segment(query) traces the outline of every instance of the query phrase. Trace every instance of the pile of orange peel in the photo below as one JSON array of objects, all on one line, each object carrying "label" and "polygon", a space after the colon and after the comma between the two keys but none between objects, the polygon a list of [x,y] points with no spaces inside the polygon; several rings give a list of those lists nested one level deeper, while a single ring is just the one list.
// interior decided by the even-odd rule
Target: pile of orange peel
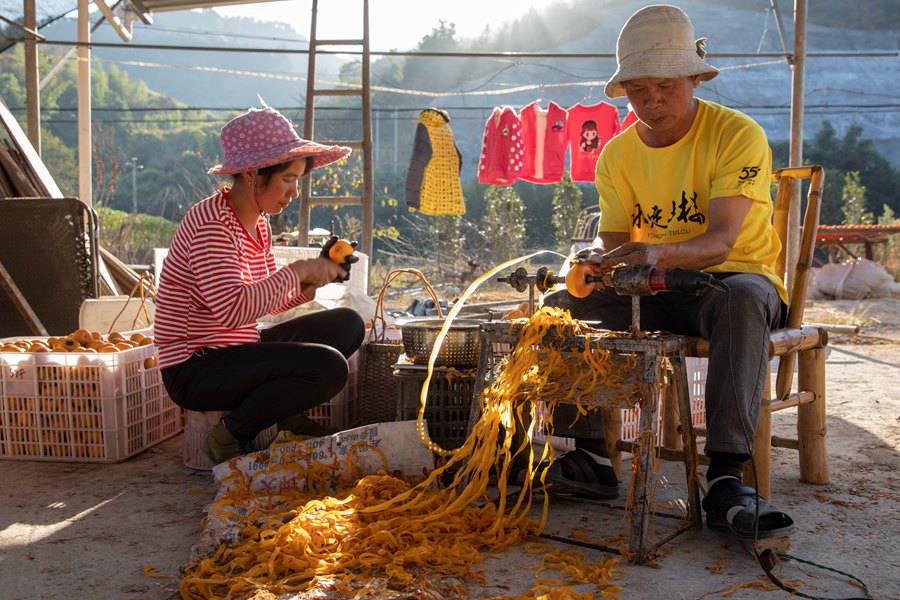
[{"label": "pile of orange peel", "polygon": [[[502,551],[542,531],[548,519],[548,496],[544,493],[539,517],[532,516],[534,491],[545,486],[540,462],[553,460],[553,446],[545,442],[536,461],[531,443],[539,420],[550,423],[555,406],[561,402],[574,403],[586,413],[589,393],[597,385],[617,386],[621,371],[613,368],[609,355],[596,347],[575,353],[540,343],[552,331],[556,340],[588,331],[565,310],[544,307],[525,324],[515,346],[481,394],[481,416],[462,446],[447,456],[444,463],[417,484],[390,474],[388,464],[382,472],[352,480],[361,473],[353,467],[353,453],[348,457],[350,477],[335,481],[336,465],[317,463],[300,456],[284,464],[306,482],[301,490],[280,490],[269,497],[254,489],[247,475],[236,473],[220,506],[243,506],[243,512],[226,515],[242,521],[239,540],[221,544],[213,554],[186,567],[180,588],[182,599],[274,597],[324,587],[351,598],[385,597],[387,590],[414,592],[418,598],[465,597],[466,582],[487,583],[477,566],[489,553]],[[539,568],[558,571],[560,578],[536,578],[534,587],[523,596],[501,598],[590,599],[591,593],[579,592],[564,583],[592,583],[603,598],[616,598],[620,589],[613,585],[615,559],[607,558],[590,565],[582,553],[547,551]],[[514,481],[513,461],[525,468],[521,489],[508,495],[507,480]]]}]

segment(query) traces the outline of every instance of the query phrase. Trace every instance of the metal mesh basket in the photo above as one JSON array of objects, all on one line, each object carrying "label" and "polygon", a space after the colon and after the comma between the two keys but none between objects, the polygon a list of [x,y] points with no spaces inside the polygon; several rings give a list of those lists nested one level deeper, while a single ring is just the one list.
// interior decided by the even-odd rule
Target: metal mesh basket
[{"label": "metal mesh basket", "polygon": [[[436,359],[435,366],[449,366],[463,368],[475,367],[478,362],[479,351],[478,322],[465,320],[453,320]],[[408,358],[415,364],[427,364],[438,334],[444,322],[443,318],[428,318],[408,321],[401,325],[404,348]]]}]

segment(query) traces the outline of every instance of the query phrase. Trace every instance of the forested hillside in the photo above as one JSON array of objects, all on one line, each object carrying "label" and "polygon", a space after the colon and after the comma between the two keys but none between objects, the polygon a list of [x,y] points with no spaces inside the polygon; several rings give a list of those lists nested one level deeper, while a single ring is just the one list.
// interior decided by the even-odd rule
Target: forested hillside
[{"label": "forested hillside", "polygon": [[[143,213],[177,222],[189,205],[212,190],[217,183],[204,173],[219,157],[218,130],[237,110],[206,110],[211,107],[240,109],[259,104],[259,97],[285,111],[301,129],[306,56],[99,49],[94,50],[93,113],[95,203],[109,208]],[[604,79],[615,69],[613,60],[377,57],[372,64],[373,85],[411,93],[376,91],[373,95],[376,179],[376,229],[382,237],[378,247],[397,249],[397,238],[415,239],[422,229],[423,217],[409,214],[403,205],[404,181],[418,112],[429,105],[446,108],[463,158],[463,175],[470,225],[477,231],[488,211],[485,187],[473,182],[484,122],[493,106],[553,100],[564,106],[602,100],[602,86],[589,83]],[[822,162],[829,170],[824,222],[841,221],[840,194],[844,174],[857,170],[866,189],[866,209],[878,216],[885,204],[900,212],[900,177],[885,157],[900,161],[900,110],[892,93],[900,74],[897,59],[810,59],[807,74],[806,159]],[[453,24],[435,19],[435,28],[416,45],[417,50],[539,50],[605,52],[613,50],[619,28],[640,0],[578,0],[555,2],[502,23],[488,23],[476,39],[460,38]],[[791,69],[782,61],[744,58],[715,60],[723,74],[699,89],[700,96],[745,110],[763,125],[775,150],[776,167],[785,163]],[[305,39],[287,26],[223,17],[209,11],[159,14],[153,27],[138,27],[136,41],[146,43],[305,48]],[[810,0],[809,50],[896,49],[900,44],[895,1],[873,0],[854,4],[855,12],[836,0]],[[780,43],[769,0],[685,0],[680,3],[693,17],[699,35],[707,35],[711,52],[778,52]],[[62,190],[77,194],[75,61],[67,61],[42,91],[44,158]],[[555,247],[566,236],[552,227],[554,187],[520,183],[513,187],[524,205],[524,247]],[[359,136],[360,114],[345,98],[318,102],[317,139],[354,139]],[[24,120],[23,50],[20,44],[0,54],[0,97]],[[359,174],[357,162],[322,173],[316,183],[322,193],[349,193]],[[360,68],[358,61],[325,57],[320,65],[320,81],[357,82]],[[360,225],[352,210],[315,209],[313,225],[325,226],[336,216],[352,232]],[[55,39],[74,38],[74,21],[65,18],[42,32]],[[42,75],[67,48],[42,45]],[[590,185],[580,185],[584,205],[596,204],[596,194]],[[96,34],[95,40],[118,42],[107,26]],[[292,226],[298,219],[293,210],[276,226]],[[790,37],[790,5],[782,2],[783,17]],[[505,94],[497,90],[526,86],[526,91]]]}]

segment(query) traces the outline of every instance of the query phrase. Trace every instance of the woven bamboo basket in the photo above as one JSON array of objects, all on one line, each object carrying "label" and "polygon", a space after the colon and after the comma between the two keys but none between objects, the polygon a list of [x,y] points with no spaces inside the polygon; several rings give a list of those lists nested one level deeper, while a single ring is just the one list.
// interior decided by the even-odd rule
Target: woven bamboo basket
[{"label": "woven bamboo basket", "polygon": [[402,342],[398,340],[387,339],[385,335],[386,323],[384,313],[384,299],[387,290],[398,277],[404,274],[410,274],[418,277],[437,308],[438,314],[443,316],[436,293],[421,271],[414,269],[396,269],[389,272],[378,296],[374,315],[368,341],[362,347],[359,383],[353,413],[353,422],[355,426],[381,422],[390,422],[396,420],[398,391],[396,379],[393,375],[393,367],[404,350]]}]

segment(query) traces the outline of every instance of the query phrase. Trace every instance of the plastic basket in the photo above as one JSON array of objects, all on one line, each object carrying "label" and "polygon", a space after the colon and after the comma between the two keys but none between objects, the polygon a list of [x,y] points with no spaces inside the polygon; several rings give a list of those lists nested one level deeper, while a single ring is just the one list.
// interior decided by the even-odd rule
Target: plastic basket
[{"label": "plastic basket", "polygon": [[151,344],[115,353],[103,354],[81,353],[0,353],[0,457],[14,459],[91,462],[119,462],[181,432],[181,409],[171,401],[162,383],[155,346]]},{"label": "plastic basket", "polygon": [[[687,357],[685,361],[685,367],[687,375],[691,408],[692,421],[693,427],[705,427],[705,389],[707,373],[708,359],[704,358]],[[624,441],[635,441],[639,435],[640,407],[621,408],[621,422],[620,439]],[[510,354],[513,345],[507,341],[498,341],[488,340],[490,344],[490,350],[489,357],[491,365],[497,364],[504,357]],[[658,443],[662,445],[662,411],[659,411],[658,432]],[[480,342],[485,343],[484,338]]]},{"label": "plastic basket", "polygon": [[685,366],[687,375],[691,408],[692,423],[694,427],[706,427],[705,397],[705,393],[708,365],[708,358],[688,357],[685,360]]},{"label": "plastic basket", "polygon": [[[183,464],[191,469],[206,471],[210,470],[216,465],[209,457],[207,453],[207,437],[211,430],[221,418],[229,413],[225,411],[208,411],[202,412],[185,410],[184,442],[183,449]],[[277,429],[274,425],[258,433],[254,441],[255,447],[260,449],[268,447],[277,434]]]},{"label": "plastic basket", "polygon": [[345,387],[336,395],[328,401],[306,411],[306,416],[312,420],[324,426],[342,430],[352,427],[353,423],[350,407],[355,404],[360,370],[360,357],[361,351],[357,351],[348,360],[348,377]]},{"label": "plastic basket", "polygon": [[[694,427],[705,427],[705,389],[708,358],[694,358],[688,357],[685,361],[685,368],[687,376],[690,400],[692,423]],[[623,441],[634,441],[639,436],[640,407],[636,406],[621,411],[621,417],[622,425],[620,437]],[[658,413],[659,418],[657,438],[658,444],[662,445],[662,409]]]},{"label": "plastic basket", "polygon": [[[462,371],[450,368],[435,368],[429,386],[425,417],[431,439],[440,446],[448,450],[460,447],[466,439],[471,404],[475,393],[476,370]],[[419,410],[421,389],[426,377],[427,370],[425,366],[396,364],[393,372],[398,384],[398,394],[396,400],[396,416],[398,420],[416,419]]]}]

